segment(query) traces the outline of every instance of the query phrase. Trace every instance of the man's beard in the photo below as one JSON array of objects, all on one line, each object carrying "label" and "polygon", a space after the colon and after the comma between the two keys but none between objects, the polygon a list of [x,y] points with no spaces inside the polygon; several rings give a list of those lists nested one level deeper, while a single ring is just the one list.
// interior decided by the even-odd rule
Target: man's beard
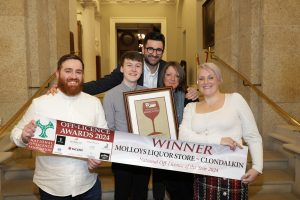
[{"label": "man's beard", "polygon": [[[66,81],[62,80],[59,76],[58,83],[58,87],[62,92],[68,96],[74,96],[78,94],[82,91],[83,85],[83,80],[81,83],[79,79],[67,79]],[[70,82],[73,81],[80,83],[78,85],[74,86],[75,85],[70,86],[69,87],[68,82]]]},{"label": "man's beard", "polygon": [[[145,55],[144,58],[147,65],[150,66],[154,67],[157,66],[157,65],[160,61],[159,56]],[[155,63],[154,64],[149,62],[148,56],[149,57],[153,57],[158,58],[158,61]]]}]

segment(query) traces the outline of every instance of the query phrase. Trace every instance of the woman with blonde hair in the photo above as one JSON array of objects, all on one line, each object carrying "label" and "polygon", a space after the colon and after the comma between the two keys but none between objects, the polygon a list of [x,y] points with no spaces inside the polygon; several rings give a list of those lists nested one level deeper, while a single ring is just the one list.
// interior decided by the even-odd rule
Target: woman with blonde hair
[{"label": "woman with blonde hair", "polygon": [[232,150],[238,148],[242,148],[242,139],[248,144],[252,160],[252,167],[241,178],[241,180],[229,179],[203,175],[194,175],[194,200],[203,199],[211,200],[228,199],[248,199],[248,188],[247,184],[251,183],[262,172],[263,164],[263,156],[262,139],[259,133],[254,117],[250,108],[243,97],[237,93],[223,93],[218,89],[223,80],[220,69],[213,63],[204,63],[199,67],[197,84],[200,91],[204,97],[200,102],[192,103],[188,104],[184,109],[183,120],[179,129],[179,140],[201,143],[219,144],[228,146]]}]

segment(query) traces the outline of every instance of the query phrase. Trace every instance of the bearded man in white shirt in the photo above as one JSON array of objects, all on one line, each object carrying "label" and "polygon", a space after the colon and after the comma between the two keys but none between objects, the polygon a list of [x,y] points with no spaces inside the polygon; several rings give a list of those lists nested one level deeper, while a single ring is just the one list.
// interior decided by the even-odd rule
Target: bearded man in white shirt
[{"label": "bearded man in white shirt", "polygon": [[[53,96],[51,95],[44,95],[34,100],[21,120],[14,128],[11,134],[11,139],[17,146],[26,147],[29,141],[34,135],[36,127],[35,121],[40,116],[64,121],[102,128],[107,128],[107,124],[102,106],[100,102],[97,98],[82,92],[83,76],[84,65],[81,59],[75,55],[68,54],[63,56],[59,59],[56,74],[58,81],[58,94]],[[101,199],[101,184],[96,173],[91,172],[100,165],[101,161],[93,159],[88,160],[62,156],[45,154],[38,152],[36,159],[36,166],[33,181],[39,188],[41,200],[71,199],[96,200]]]}]

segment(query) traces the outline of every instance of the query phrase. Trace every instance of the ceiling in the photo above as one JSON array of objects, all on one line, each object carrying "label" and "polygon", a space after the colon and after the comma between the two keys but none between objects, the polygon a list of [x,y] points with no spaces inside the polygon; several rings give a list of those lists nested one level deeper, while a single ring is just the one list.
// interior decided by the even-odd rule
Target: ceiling
[{"label": "ceiling", "polygon": [[116,28],[120,30],[120,29],[124,29],[128,30],[132,29],[136,30],[137,29],[141,30],[144,29],[153,29],[153,27],[154,27],[160,30],[161,26],[159,23],[116,23]]},{"label": "ceiling", "polygon": [[118,4],[139,3],[144,3],[151,4],[149,3],[160,4],[175,4],[177,0],[100,0],[98,1],[102,4],[114,4],[118,3]]}]

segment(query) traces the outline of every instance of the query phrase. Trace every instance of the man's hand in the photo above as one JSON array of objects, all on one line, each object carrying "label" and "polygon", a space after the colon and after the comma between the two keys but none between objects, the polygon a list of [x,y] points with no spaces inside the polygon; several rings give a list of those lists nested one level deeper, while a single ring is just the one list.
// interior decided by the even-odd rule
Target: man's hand
[{"label": "man's hand", "polygon": [[198,99],[199,98],[199,94],[197,90],[195,88],[191,87],[189,87],[188,89],[187,87],[187,92],[185,97],[190,100],[193,100],[194,101]]},{"label": "man's hand", "polygon": [[50,94],[54,95],[58,92],[57,88],[58,88],[57,84],[53,84],[51,88],[48,90],[46,94],[49,95]]},{"label": "man's hand", "polygon": [[99,167],[101,163],[101,160],[91,159],[89,157],[88,162],[88,169],[91,170],[95,169]]},{"label": "man's hand", "polygon": [[254,169],[249,169],[246,174],[242,176],[242,182],[246,184],[248,184],[254,181],[259,174],[259,172]]},{"label": "man's hand", "polygon": [[36,125],[34,120],[31,121],[23,128],[21,136],[22,141],[26,144],[28,143],[30,139],[34,136],[34,132],[35,132],[37,126]]}]

